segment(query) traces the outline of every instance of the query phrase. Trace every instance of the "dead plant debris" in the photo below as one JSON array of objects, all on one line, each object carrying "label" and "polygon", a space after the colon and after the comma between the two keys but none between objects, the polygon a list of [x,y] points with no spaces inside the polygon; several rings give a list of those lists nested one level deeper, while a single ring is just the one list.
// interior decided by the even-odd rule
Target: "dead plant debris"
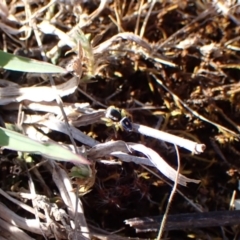
[{"label": "dead plant debris", "polygon": [[[239,239],[239,230],[234,226],[225,226],[213,218],[232,209],[234,200],[239,197],[238,183],[240,172],[240,145],[239,141],[240,121],[240,8],[238,0],[157,1],[107,0],[1,0],[0,5],[0,49],[10,53],[52,63],[65,68],[69,72],[64,75],[52,75],[9,71],[1,69],[0,90],[1,126],[10,127],[38,141],[57,142],[65,147],[81,154],[91,162],[90,166],[75,166],[71,163],[56,162],[39,155],[21,154],[2,148],[0,162],[0,227],[1,237],[10,236],[15,239],[154,239],[167,205],[173,183],[164,177],[159,171],[172,180],[180,179],[170,210],[171,220],[176,216],[198,217],[197,212],[218,212],[210,215],[212,224],[204,223],[204,228],[194,224],[174,228],[174,223],[170,228],[167,221],[164,237],[170,239]],[[110,124],[106,122],[105,113],[108,106],[116,106],[119,112],[126,108],[129,115],[113,117]],[[177,176],[176,151],[173,144],[180,145],[180,172]],[[121,118],[127,116],[131,122],[128,131],[122,131]],[[152,129],[157,134],[160,129],[171,139],[152,136]],[[153,225],[149,220],[154,215],[156,220]],[[167,171],[163,166],[171,167],[171,174]],[[160,165],[157,158],[166,163]],[[222,221],[231,225],[233,221]],[[172,139],[174,134],[178,142]]]}]

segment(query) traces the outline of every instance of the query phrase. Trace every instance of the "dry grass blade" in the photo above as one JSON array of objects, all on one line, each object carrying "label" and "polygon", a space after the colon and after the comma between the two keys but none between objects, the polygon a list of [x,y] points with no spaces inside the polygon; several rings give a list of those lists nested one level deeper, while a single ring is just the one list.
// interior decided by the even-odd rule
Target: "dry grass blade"
[{"label": "dry grass blade", "polygon": [[172,134],[167,133],[163,131],[161,131],[145,126],[137,124],[133,124],[134,130],[135,131],[144,135],[148,136],[165,141],[170,143],[175,144],[188,150],[195,154],[198,154],[203,153],[206,147],[204,144],[197,143],[187,139],[182,138]]},{"label": "dry grass blade", "polygon": [[[129,145],[130,149],[141,152],[142,153],[147,156],[149,160],[153,163],[156,168],[168,178],[173,181],[175,181],[177,175],[177,171],[174,169],[163,160],[155,151],[140,144],[132,144],[134,145]],[[201,181],[199,180],[191,179],[179,174],[177,181],[178,184],[185,186],[187,186],[187,183],[192,182],[197,184]]]},{"label": "dry grass blade", "polygon": [[14,212],[10,210],[4,204],[0,203],[0,210],[1,218],[6,221],[6,222],[11,223],[15,226],[33,233],[38,233],[36,234],[42,235],[42,231],[46,237],[51,237],[53,236],[51,231],[50,228],[43,223],[40,223],[40,226],[38,221],[34,219],[29,219],[23,218],[19,216]]},{"label": "dry grass blade", "polygon": [[[12,197],[1,189],[0,188],[0,193],[1,195],[9,200],[13,203],[17,205],[23,209],[33,214],[34,214],[34,209],[26,204]],[[38,214],[40,215],[38,215],[41,219],[45,219],[45,218],[44,214],[43,214],[39,212]],[[33,197],[30,193],[27,199],[32,199]]]},{"label": "dry grass blade", "polygon": [[[0,238],[4,239],[8,239],[11,238],[12,240],[16,240],[20,239],[25,240],[32,240],[32,237],[31,237],[17,227],[13,226],[12,224],[5,221],[1,219],[0,220],[0,228],[2,232],[4,232],[3,236]],[[6,238],[3,237],[7,236],[6,237]]]},{"label": "dry grass blade", "polygon": [[[72,126],[70,126],[71,132],[74,138],[80,142],[82,142],[87,145],[90,146],[94,146],[99,142],[90,137],[85,134],[78,129]],[[68,132],[66,128],[66,123],[61,122],[63,121],[55,120],[45,120],[47,121],[42,121],[42,123],[41,124],[49,128],[50,129],[61,132],[67,134],[68,134]]]},{"label": "dry grass blade", "polygon": [[[63,200],[68,208],[70,218],[76,220],[74,223],[73,229],[79,230],[78,231],[78,239],[80,238],[86,239],[90,239],[90,236],[83,209],[80,199],[76,200],[76,195],[73,190],[71,183],[71,182],[65,171],[60,168],[53,162],[52,161],[51,166],[53,169],[53,179],[58,187],[59,190]],[[71,235],[74,233],[70,231],[70,232],[67,233]]]},{"label": "dry grass blade", "polygon": [[[54,100],[55,98],[53,94],[53,91],[51,87],[44,86],[42,87],[21,87],[16,84],[14,84],[10,83],[10,86],[8,86],[0,88],[0,105],[3,105],[8,104],[12,102],[20,102],[24,100],[27,100],[35,102],[39,102],[43,101],[50,102]],[[72,79],[65,83],[59,84],[61,85],[56,86],[57,92],[62,97],[73,93],[77,88],[77,79],[73,77]],[[3,84],[6,84],[6,80],[4,80]],[[44,95],[42,94],[44,91]]]},{"label": "dry grass blade", "polygon": [[151,48],[148,43],[146,43],[143,39],[136,35],[130,32],[126,32],[124,33],[120,33],[116,35],[115,35],[111,38],[97,46],[92,50],[94,50],[94,54],[101,54],[105,52],[115,41],[122,39],[124,39],[135,42],[136,43],[140,46],[144,48],[150,52],[151,50]]}]

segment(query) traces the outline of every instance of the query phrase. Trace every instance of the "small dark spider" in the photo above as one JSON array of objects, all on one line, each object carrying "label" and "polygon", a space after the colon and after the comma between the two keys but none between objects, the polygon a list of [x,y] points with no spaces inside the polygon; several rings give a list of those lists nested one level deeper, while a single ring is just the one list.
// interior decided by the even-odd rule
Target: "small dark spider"
[{"label": "small dark spider", "polygon": [[130,132],[133,130],[132,125],[130,118],[131,116],[126,110],[117,108],[113,106],[109,106],[111,107],[108,107],[105,114],[105,118],[102,118],[106,123],[107,126],[114,126],[118,132],[119,129],[124,130]]}]

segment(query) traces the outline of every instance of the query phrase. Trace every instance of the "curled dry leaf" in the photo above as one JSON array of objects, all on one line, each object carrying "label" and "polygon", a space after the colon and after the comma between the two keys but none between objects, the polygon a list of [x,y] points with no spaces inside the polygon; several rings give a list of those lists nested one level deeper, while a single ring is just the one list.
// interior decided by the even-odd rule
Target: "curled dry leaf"
[{"label": "curled dry leaf", "polygon": [[[176,177],[177,171],[169,165],[160,157],[158,153],[151,149],[141,144],[133,144],[129,145],[129,148],[142,153],[146,156],[148,157],[148,158],[158,170],[168,178],[173,181],[175,181]],[[196,180],[194,179],[188,178],[180,174],[178,176],[178,184],[185,186],[186,186],[188,182],[192,182],[197,184],[201,181],[200,180]]]},{"label": "curled dry leaf", "polygon": [[[177,171],[169,165],[160,157],[158,153],[151,149],[141,144],[127,143],[126,143],[122,141],[118,141],[114,142],[115,141],[111,142],[99,144],[98,144],[91,148],[88,153],[88,157],[91,159],[96,159],[110,154],[116,156],[117,153],[124,152],[126,153],[131,151],[132,150],[138,151],[144,154],[148,159],[153,166],[154,166],[168,178],[173,181],[175,181],[176,177]],[[188,178],[180,174],[178,176],[178,183],[181,185],[186,186],[188,182],[192,182],[197,184],[201,181],[197,180]],[[146,161],[142,162],[138,162],[134,161],[136,164],[140,164],[149,165]]]},{"label": "curled dry leaf", "polygon": [[111,153],[120,151],[123,152],[128,153],[130,150],[127,144],[123,141],[109,141],[111,142],[101,143],[94,146],[89,150],[88,155],[91,159],[97,159],[111,154]]}]

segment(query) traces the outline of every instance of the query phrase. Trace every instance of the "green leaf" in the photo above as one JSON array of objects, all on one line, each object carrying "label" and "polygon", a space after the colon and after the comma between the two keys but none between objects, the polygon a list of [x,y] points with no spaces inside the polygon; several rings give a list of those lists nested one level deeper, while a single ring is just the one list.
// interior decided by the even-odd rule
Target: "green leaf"
[{"label": "green leaf", "polygon": [[0,127],[0,146],[1,146],[5,148],[17,151],[33,153],[42,155],[48,158],[49,158],[60,161],[67,161],[72,162],[77,164],[81,163],[82,164],[90,164],[90,162],[82,156],[78,155],[63,147],[62,146],[55,143],[42,143],[35,140],[33,140],[28,137],[16,132]]},{"label": "green leaf", "polygon": [[71,168],[70,172],[70,176],[72,177],[81,178],[81,179],[85,178],[90,177],[91,174],[90,171],[89,167],[84,166],[78,167],[79,166],[75,166]]},{"label": "green leaf", "polygon": [[45,62],[39,61],[24,57],[18,56],[16,56],[12,54],[4,52],[0,50],[0,67],[5,68],[3,69],[18,71],[25,72],[44,73],[67,73],[67,72],[64,68]]}]

